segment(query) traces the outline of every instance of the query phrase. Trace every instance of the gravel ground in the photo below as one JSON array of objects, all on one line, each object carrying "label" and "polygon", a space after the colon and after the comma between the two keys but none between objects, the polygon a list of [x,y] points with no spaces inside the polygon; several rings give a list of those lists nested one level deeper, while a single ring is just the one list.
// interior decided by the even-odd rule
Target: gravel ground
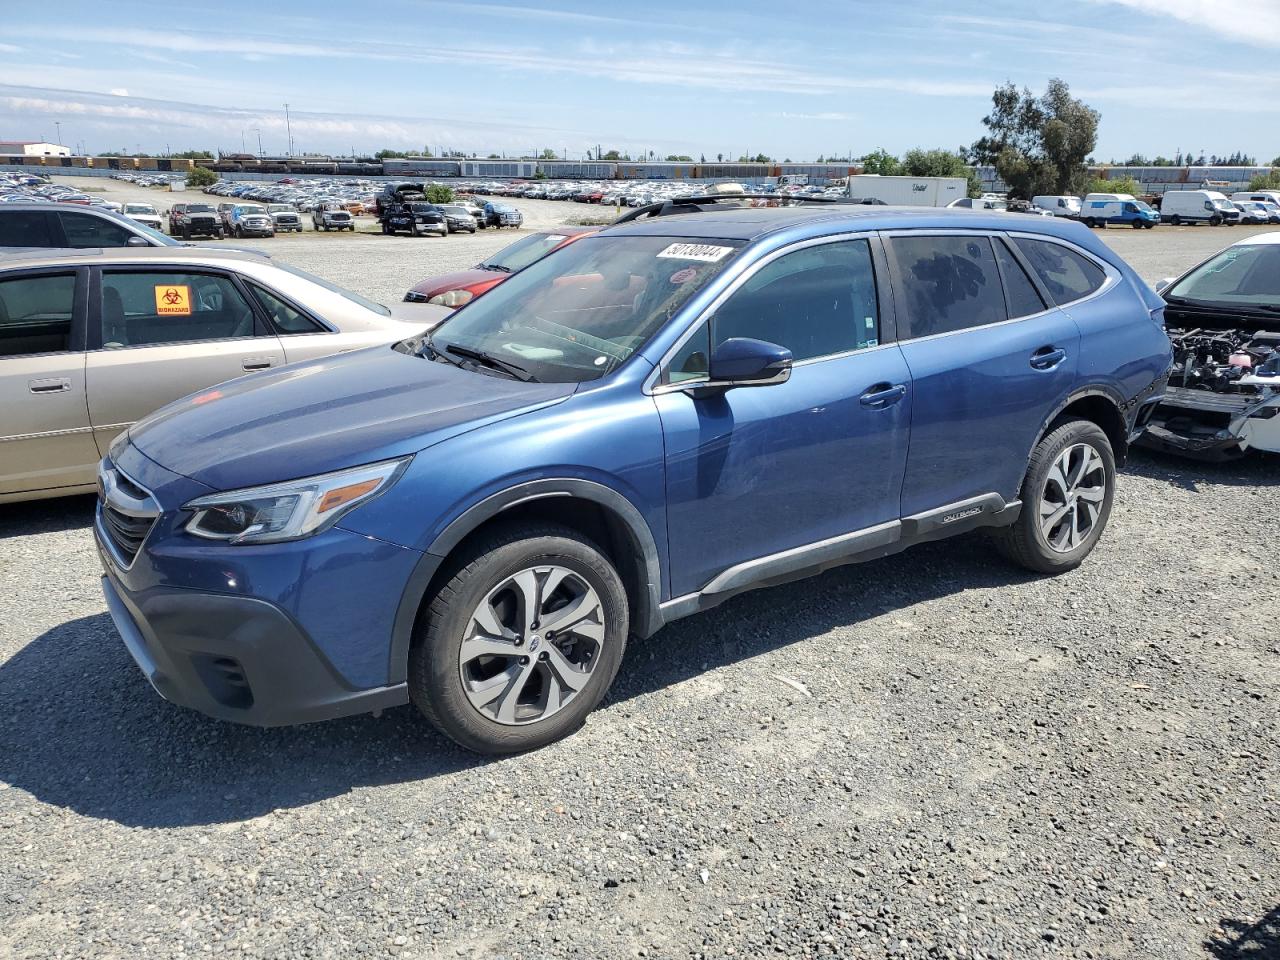
[{"label": "gravel ground", "polygon": [[[978,536],[916,548],[896,557],[741,597],[632,646],[610,698],[575,737],[534,754],[488,762],[460,752],[428,731],[409,708],[303,728],[264,731],[223,724],[168,705],[151,693],[103,611],[87,498],[0,507],[0,947],[0,958],[250,957],[569,958],[659,957],[1272,958],[1280,955],[1280,809],[1276,784],[1280,590],[1274,545],[1280,533],[1280,460],[1259,458],[1213,467],[1138,452],[1122,475],[1111,526],[1095,555],[1077,572],[1046,580],[1005,567]],[[1187,228],[1106,234],[1151,278],[1178,272],[1242,232]],[[352,273],[350,245],[389,250],[379,237],[268,240],[296,263],[372,293],[398,275],[390,265]],[[403,241],[422,253],[422,275],[439,268],[434,251],[463,246],[456,239]]]}]

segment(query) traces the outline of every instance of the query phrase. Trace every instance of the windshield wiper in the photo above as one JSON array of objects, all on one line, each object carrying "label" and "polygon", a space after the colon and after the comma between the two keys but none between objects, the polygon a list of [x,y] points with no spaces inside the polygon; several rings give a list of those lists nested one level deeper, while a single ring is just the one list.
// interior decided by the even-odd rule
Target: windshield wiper
[{"label": "windshield wiper", "polygon": [[500,264],[492,263],[483,263],[479,265],[480,269],[492,270],[506,273],[510,273],[512,272],[511,268]]},{"label": "windshield wiper", "polygon": [[427,357],[434,360],[439,360],[451,365],[460,367],[461,363],[438,348],[430,337],[425,337],[416,350],[415,355],[419,357]]},{"label": "windshield wiper", "polygon": [[515,379],[525,382],[536,382],[535,378],[527,372],[524,368],[481,351],[449,343],[444,349],[450,353],[475,361],[491,368],[507,374]]}]

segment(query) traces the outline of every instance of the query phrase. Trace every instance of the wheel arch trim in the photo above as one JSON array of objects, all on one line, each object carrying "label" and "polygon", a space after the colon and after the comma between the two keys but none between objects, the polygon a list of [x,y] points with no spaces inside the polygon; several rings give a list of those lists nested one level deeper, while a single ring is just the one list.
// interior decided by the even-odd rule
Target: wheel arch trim
[{"label": "wheel arch trim", "polygon": [[656,541],[648,524],[639,510],[627,497],[605,484],[579,478],[549,478],[523,482],[492,494],[468,508],[448,524],[433,540],[420,560],[403,592],[394,623],[389,666],[389,683],[397,683],[406,679],[408,654],[419,609],[434,575],[451,551],[481,525],[513,507],[535,501],[556,498],[573,498],[587,501],[602,507],[621,522],[637,552],[640,563],[644,609],[633,611],[632,631],[641,637],[650,635],[662,626],[661,599],[662,567]]}]

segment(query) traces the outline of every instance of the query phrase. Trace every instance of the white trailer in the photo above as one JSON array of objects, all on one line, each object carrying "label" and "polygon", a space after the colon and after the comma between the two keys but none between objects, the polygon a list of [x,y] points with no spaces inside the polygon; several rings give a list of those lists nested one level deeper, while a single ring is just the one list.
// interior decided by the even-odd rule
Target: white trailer
[{"label": "white trailer", "polygon": [[968,181],[964,178],[884,176],[872,174],[862,174],[849,177],[847,193],[851,199],[877,200],[889,205],[910,206],[945,207],[954,201],[967,196]]}]

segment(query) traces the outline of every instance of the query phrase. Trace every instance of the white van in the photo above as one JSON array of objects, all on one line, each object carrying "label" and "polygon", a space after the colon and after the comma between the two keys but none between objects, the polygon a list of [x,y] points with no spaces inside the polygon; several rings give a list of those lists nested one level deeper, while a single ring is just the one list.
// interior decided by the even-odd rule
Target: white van
[{"label": "white van", "polygon": [[1232,193],[1231,200],[1235,202],[1242,202],[1253,201],[1274,204],[1280,206],[1280,190],[1259,190],[1255,191],[1247,191]]},{"label": "white van", "polygon": [[1173,225],[1203,223],[1216,226],[1229,222],[1239,222],[1240,212],[1223,193],[1210,190],[1167,191],[1162,197],[1160,213],[1162,221]]},{"label": "white van", "polygon": [[1047,211],[1055,216],[1076,219],[1080,219],[1082,207],[1080,197],[1060,195],[1034,196],[1031,202],[1034,207]]},{"label": "white van", "polygon": [[1150,229],[1160,222],[1160,215],[1147,204],[1130,194],[1108,193],[1091,193],[1084,196],[1080,217],[1081,221],[1091,228],[1112,225],[1129,225],[1136,229]]}]

